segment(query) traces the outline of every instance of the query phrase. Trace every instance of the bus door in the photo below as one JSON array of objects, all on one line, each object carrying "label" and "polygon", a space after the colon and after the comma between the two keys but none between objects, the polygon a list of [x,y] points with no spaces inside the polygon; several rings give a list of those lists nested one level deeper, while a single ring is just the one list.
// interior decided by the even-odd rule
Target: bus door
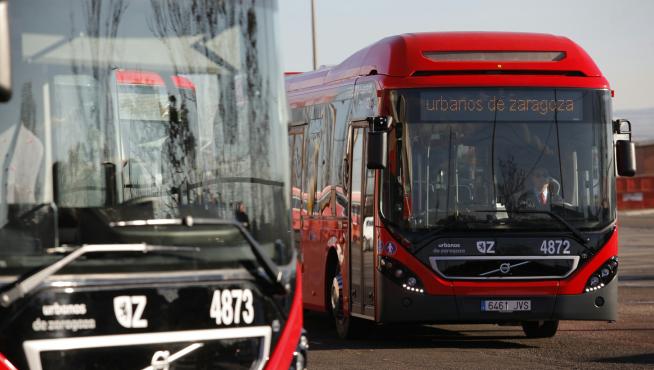
[{"label": "bus door", "polygon": [[374,292],[374,258],[375,260],[374,252],[375,248],[374,237],[374,200],[375,178],[375,170],[366,168],[367,159],[366,158],[367,149],[363,150],[363,163],[365,178],[365,184],[361,189],[365,189],[362,199],[363,204],[362,211],[362,233],[363,237],[362,241],[363,287],[365,296],[364,299],[364,314],[368,316],[374,316],[375,301]]},{"label": "bus door", "polygon": [[365,169],[365,141],[367,129],[367,123],[355,123],[352,128],[350,133],[352,140],[349,162],[351,166],[350,183],[350,211],[349,218],[351,223],[349,240],[351,288],[352,313],[356,314],[374,317],[374,299],[373,272],[374,258],[372,218],[373,193],[367,194],[368,188],[373,189],[373,185],[366,186],[367,180],[374,181],[373,171]]}]

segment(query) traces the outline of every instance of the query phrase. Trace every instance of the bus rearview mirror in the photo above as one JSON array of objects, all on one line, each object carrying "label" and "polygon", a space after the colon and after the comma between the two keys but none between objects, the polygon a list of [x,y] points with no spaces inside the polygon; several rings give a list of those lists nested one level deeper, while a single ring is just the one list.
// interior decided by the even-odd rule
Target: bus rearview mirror
[{"label": "bus rearview mirror", "polygon": [[630,121],[629,121],[625,119],[618,119],[613,121],[613,129],[615,134],[629,134],[629,136],[632,132],[631,125]]},{"label": "bus rearview mirror", "polygon": [[8,3],[7,0],[0,0],[0,102],[7,102],[11,97],[11,63],[10,44],[9,21]]},{"label": "bus rearview mirror", "polygon": [[382,169],[386,168],[387,152],[387,131],[368,131],[367,154],[367,169]]},{"label": "bus rearview mirror", "polygon": [[635,143],[625,140],[618,140],[616,143],[616,159],[617,165],[618,175],[622,176],[633,177],[636,173]]}]

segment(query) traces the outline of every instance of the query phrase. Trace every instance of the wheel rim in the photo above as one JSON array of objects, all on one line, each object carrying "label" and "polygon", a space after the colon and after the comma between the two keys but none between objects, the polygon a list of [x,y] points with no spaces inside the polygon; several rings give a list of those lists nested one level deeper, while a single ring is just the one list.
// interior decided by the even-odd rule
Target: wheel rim
[{"label": "wheel rim", "polygon": [[336,319],[340,320],[343,318],[342,301],[342,276],[339,270],[332,280],[330,298],[331,306],[333,314]]}]

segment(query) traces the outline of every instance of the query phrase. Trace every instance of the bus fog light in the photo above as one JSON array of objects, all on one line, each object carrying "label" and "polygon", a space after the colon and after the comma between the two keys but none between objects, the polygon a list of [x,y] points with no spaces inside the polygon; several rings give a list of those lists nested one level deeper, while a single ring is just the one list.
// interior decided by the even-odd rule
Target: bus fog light
[{"label": "bus fog light", "polygon": [[602,307],[604,305],[605,301],[603,297],[599,296],[595,299],[595,305],[598,307]]},{"label": "bus fog light", "polygon": [[605,267],[606,268],[602,268],[600,272],[601,277],[604,278],[608,277],[610,275],[610,271],[609,269]]},{"label": "bus fog light", "polygon": [[411,287],[416,287],[414,286],[418,283],[417,282],[416,278],[412,277],[411,277],[407,279],[407,285]]},{"label": "bus fog light", "polygon": [[396,278],[400,278],[404,275],[404,271],[401,269],[397,269],[395,272],[395,276]]}]

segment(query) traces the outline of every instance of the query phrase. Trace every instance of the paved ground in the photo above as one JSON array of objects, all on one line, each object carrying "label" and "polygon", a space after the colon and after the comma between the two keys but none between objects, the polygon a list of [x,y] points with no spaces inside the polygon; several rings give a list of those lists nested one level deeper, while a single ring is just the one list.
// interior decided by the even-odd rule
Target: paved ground
[{"label": "paved ground", "polygon": [[615,323],[589,322],[561,322],[557,336],[549,339],[526,339],[519,327],[503,327],[492,325],[453,325],[397,327],[375,327],[370,330],[368,340],[342,341],[337,338],[329,321],[324,316],[307,314],[306,325],[310,335],[310,369],[389,369],[463,368],[480,369],[571,368],[654,368],[654,212],[647,214],[620,216],[621,263],[620,268],[619,321]]}]

